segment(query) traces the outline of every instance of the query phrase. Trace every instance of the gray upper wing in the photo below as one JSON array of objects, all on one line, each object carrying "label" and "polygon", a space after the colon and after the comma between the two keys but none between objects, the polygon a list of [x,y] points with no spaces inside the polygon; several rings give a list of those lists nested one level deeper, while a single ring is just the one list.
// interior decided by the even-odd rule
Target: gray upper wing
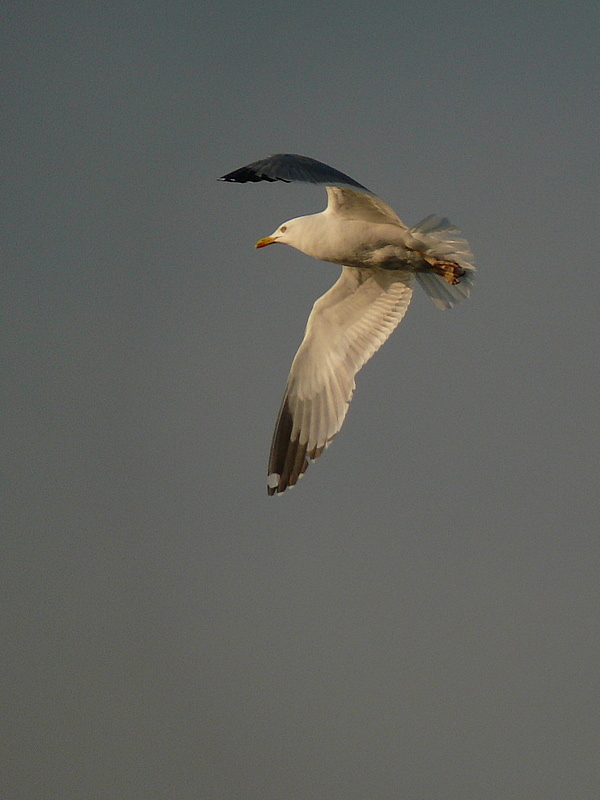
[{"label": "gray upper wing", "polygon": [[372,194],[368,189],[347,175],[319,161],[306,156],[291,154],[276,154],[264,159],[256,161],[223,176],[219,180],[229,182],[257,182],[262,181],[305,182],[333,186],[347,186]]}]

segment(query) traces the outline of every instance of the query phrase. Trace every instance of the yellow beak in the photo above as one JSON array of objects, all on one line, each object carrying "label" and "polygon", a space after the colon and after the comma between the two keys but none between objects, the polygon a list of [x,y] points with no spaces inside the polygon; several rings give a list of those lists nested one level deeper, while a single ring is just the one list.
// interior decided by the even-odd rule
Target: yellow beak
[{"label": "yellow beak", "polygon": [[277,240],[270,236],[269,236],[262,238],[256,242],[255,247],[256,248],[261,248],[274,243],[277,242],[275,241]]}]

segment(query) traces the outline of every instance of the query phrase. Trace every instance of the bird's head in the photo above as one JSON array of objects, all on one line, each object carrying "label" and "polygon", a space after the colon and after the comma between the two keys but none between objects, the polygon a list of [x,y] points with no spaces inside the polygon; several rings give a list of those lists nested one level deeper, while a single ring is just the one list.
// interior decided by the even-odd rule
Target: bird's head
[{"label": "bird's head", "polygon": [[294,230],[298,227],[298,218],[282,223],[272,235],[262,238],[256,242],[255,247],[257,248],[261,248],[274,243],[282,243],[295,246]]}]

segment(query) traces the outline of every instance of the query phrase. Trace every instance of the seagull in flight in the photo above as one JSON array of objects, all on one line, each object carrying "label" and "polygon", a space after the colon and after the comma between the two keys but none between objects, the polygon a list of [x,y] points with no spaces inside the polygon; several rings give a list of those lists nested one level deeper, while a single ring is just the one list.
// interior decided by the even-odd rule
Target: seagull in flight
[{"label": "seagull in flight", "polygon": [[255,242],[258,249],[276,243],[289,245],[312,257],[343,266],[337,282],[315,302],[307,323],[305,336],[293,360],[274,434],[269,458],[267,488],[269,496],[293,487],[312,461],[319,457],[342,426],[355,386],[355,375],[387,339],[407,311],[416,278],[437,308],[444,310],[469,297],[475,270],[469,244],[448,220],[432,215],[410,228],[402,222],[393,209],[353,178],[313,158],[292,154],[276,154],[221,176],[220,181],[239,183],[266,181],[299,182],[325,185],[329,204],[324,211],[284,221],[272,234]]}]

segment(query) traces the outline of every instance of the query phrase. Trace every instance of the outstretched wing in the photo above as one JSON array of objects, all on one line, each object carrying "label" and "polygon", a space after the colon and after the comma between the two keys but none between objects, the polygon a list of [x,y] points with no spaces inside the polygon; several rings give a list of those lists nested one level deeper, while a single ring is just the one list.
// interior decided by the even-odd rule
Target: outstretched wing
[{"label": "outstretched wing", "polygon": [[386,340],[404,315],[412,295],[413,274],[407,271],[373,270],[344,267],[341,276],[331,289],[317,300],[309,317],[304,339],[293,361],[275,431],[269,460],[268,495],[280,493],[297,482],[308,466],[309,461],[318,457],[341,428],[355,385],[355,374]]},{"label": "outstretched wing", "polygon": [[254,162],[221,177],[221,181],[242,183],[263,181],[304,182],[334,186],[348,186],[370,193],[368,189],[347,175],[321,162],[306,156],[291,154],[277,154]]},{"label": "outstretched wing", "polygon": [[221,177],[221,181],[241,183],[262,181],[305,182],[327,186],[329,211],[346,217],[368,221],[389,223],[406,227],[391,207],[385,203],[368,189],[349,176],[321,162],[306,156],[291,154],[276,154],[243,167]]}]

